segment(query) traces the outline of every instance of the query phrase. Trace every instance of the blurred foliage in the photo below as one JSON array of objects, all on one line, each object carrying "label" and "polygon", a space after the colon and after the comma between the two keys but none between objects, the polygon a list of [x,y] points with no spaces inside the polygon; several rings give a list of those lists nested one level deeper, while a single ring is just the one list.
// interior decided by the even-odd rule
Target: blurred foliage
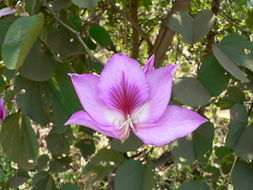
[{"label": "blurred foliage", "polygon": [[[207,190],[216,189],[253,190],[253,95],[253,0],[184,0],[138,0],[137,10],[132,5],[133,1],[115,0],[0,0],[0,14],[6,6],[16,11],[0,17],[0,92],[5,101],[8,112],[8,116],[3,122],[0,128],[0,189],[68,190],[95,189],[122,190],[126,189],[137,190]],[[163,147],[156,147],[145,145],[132,134],[128,140],[122,144],[117,140],[106,137],[96,133],[92,130],[81,126],[64,126],[65,122],[73,113],[82,109],[67,73],[100,73],[105,62],[115,53],[123,52],[129,55],[137,52],[137,59],[143,65],[153,53],[158,56],[162,53],[155,48],[159,40],[163,43],[168,43],[161,61],[156,61],[156,67],[172,64],[178,64],[173,90],[173,96],[170,103],[187,106],[206,117],[210,121],[188,136]],[[159,38],[165,30],[172,40],[167,42],[166,34]],[[184,2],[190,2],[189,7],[182,8]],[[132,30],[138,30],[137,42],[135,35]],[[132,11],[138,11],[137,17],[132,15]],[[137,43],[137,48],[132,44]]]}]

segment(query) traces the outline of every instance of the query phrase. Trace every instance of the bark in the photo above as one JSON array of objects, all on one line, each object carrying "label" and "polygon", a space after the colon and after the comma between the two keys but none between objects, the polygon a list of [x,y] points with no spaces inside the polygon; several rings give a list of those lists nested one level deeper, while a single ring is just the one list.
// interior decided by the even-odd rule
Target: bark
[{"label": "bark", "polygon": [[172,41],[175,34],[175,31],[172,30],[167,27],[166,25],[169,21],[170,17],[175,13],[180,10],[187,10],[192,0],[175,0],[171,9],[168,14],[166,18],[162,23],[157,37],[153,48],[150,53],[150,56],[154,54],[155,54],[155,67],[159,67],[162,61],[162,60],[166,53]]},{"label": "bark", "polygon": [[[139,33],[138,31],[134,26],[133,24],[132,29],[133,34],[132,37],[133,37],[132,40],[132,53],[131,57],[135,59],[138,57],[139,47]],[[135,23],[138,23],[138,0],[131,0],[131,17]]]}]

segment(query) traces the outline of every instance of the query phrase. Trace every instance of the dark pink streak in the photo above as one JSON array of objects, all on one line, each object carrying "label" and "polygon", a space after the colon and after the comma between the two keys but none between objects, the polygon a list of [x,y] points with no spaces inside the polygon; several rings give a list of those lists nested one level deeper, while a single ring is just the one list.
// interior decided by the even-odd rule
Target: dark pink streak
[{"label": "dark pink streak", "polygon": [[118,84],[111,88],[110,92],[111,100],[111,105],[117,110],[121,112],[126,116],[128,115],[126,114],[131,114],[134,110],[136,108],[141,104],[141,94],[139,88],[135,85],[126,80],[125,74],[126,73],[122,72],[122,77],[119,84]]}]

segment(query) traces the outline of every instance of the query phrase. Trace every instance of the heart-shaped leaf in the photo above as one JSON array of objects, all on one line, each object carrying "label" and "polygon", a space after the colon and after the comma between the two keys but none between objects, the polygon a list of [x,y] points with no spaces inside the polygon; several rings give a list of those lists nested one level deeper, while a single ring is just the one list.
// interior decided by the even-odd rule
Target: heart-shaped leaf
[{"label": "heart-shaped leaf", "polygon": [[193,18],[185,11],[179,11],[173,15],[172,16],[169,21],[168,27],[177,32],[181,34],[183,38],[182,40],[186,43],[193,44],[201,40],[212,28],[214,23],[214,19],[215,17],[211,10],[209,9],[205,9],[197,14],[195,18]]}]

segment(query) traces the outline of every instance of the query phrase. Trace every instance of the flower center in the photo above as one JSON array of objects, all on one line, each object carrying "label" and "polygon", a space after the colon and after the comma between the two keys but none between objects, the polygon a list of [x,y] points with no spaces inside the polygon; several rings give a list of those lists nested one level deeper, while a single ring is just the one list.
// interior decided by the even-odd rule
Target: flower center
[{"label": "flower center", "polygon": [[126,120],[116,120],[115,119],[114,124],[116,127],[116,132],[122,134],[121,142],[123,143],[129,136],[129,134],[131,129],[135,131],[136,129],[134,124],[137,123],[138,119],[139,118],[130,118],[132,117],[128,114],[126,118]]}]

